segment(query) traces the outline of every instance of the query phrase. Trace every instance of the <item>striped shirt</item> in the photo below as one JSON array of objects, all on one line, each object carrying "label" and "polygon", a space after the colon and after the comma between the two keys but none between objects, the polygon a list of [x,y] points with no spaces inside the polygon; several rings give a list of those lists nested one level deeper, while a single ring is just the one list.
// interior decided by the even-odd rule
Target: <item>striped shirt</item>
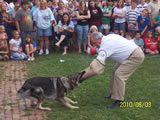
[{"label": "striped shirt", "polygon": [[137,5],[137,9],[138,9],[141,14],[144,9],[147,9],[148,4],[146,2],[143,6],[142,4]]},{"label": "striped shirt", "polygon": [[131,9],[131,10],[127,12],[126,17],[128,19],[128,23],[131,27],[132,25],[136,26],[136,23],[137,19],[140,14],[140,12],[135,8],[136,9]]}]

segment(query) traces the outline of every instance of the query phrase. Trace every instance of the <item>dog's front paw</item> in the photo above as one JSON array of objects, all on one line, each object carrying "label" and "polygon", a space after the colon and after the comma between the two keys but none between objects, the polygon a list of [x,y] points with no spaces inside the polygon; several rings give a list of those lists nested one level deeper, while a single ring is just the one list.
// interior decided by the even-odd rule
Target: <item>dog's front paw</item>
[{"label": "dog's front paw", "polygon": [[71,110],[72,109],[79,109],[79,107],[77,106],[72,106]]},{"label": "dog's front paw", "polygon": [[72,101],[72,104],[77,104],[79,102],[76,101]]},{"label": "dog's front paw", "polygon": [[39,107],[40,110],[44,110],[51,111],[53,109],[46,107]]}]

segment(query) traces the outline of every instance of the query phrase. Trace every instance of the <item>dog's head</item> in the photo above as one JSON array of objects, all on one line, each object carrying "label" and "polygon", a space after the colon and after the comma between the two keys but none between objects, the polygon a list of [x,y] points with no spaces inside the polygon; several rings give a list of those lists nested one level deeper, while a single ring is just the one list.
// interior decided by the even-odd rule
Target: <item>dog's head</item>
[{"label": "dog's head", "polygon": [[31,89],[27,89],[23,87],[19,89],[17,93],[17,97],[18,97],[22,99],[29,97],[31,95],[30,90]]},{"label": "dog's head", "polygon": [[79,84],[83,81],[82,78],[82,77],[85,73],[85,71],[81,71],[83,72],[77,73],[72,74],[67,77],[71,82],[73,86],[74,87],[79,86]]}]

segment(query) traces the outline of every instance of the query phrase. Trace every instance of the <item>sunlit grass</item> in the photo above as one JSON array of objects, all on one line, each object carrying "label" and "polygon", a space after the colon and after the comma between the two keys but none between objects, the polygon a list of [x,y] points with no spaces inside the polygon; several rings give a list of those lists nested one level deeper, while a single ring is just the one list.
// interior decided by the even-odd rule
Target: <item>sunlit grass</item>
[{"label": "sunlit grass", "polygon": [[[106,107],[114,101],[110,100],[104,100],[104,96],[109,94],[108,87],[109,89],[109,82],[111,77],[112,69],[114,65],[114,62],[110,60],[106,60],[106,67],[104,73],[96,76],[87,80],[83,83],[77,88],[67,95],[71,98],[79,103],[76,105],[81,108],[77,110],[71,110],[65,107],[60,103],[56,101],[46,101],[46,105],[52,108],[54,110],[48,113],[48,120],[156,120],[160,119],[159,113],[160,109],[160,56],[147,56],[144,62],[137,70],[129,79],[126,83],[126,96],[125,101],[134,103],[137,102],[151,102],[151,107],[131,107],[110,109]],[[57,52],[49,55],[38,56],[35,61],[27,63],[28,69],[29,77],[42,76],[54,77],[59,76],[66,76],[75,72],[79,72],[86,68],[89,64],[96,56],[94,56],[83,54],[79,54],[76,52],[70,52],[65,56],[61,56],[61,53]],[[62,58],[65,62],[59,62]]]}]

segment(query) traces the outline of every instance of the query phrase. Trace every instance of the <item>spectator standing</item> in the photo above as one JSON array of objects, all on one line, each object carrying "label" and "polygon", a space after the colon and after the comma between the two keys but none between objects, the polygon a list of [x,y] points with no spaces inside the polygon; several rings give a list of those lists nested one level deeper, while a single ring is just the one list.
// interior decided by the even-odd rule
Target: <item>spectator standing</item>
[{"label": "spectator standing", "polygon": [[80,5],[77,12],[77,20],[78,18],[77,26],[78,40],[77,38],[78,42],[78,52],[81,53],[81,43],[83,40],[83,48],[85,52],[87,51],[86,46],[87,48],[87,36],[89,29],[89,21],[88,21],[90,18],[91,17],[90,12],[87,7],[85,3],[85,1],[81,1],[80,4]]},{"label": "spectator standing", "polygon": [[48,37],[52,35],[52,26],[53,22],[55,19],[53,14],[51,10],[49,10],[51,9],[47,7],[47,1],[45,0],[40,0],[40,8],[36,10],[38,11],[35,12],[34,19],[35,23],[36,23],[38,35],[40,36],[40,50],[39,55],[42,55],[44,53],[43,49],[45,48],[45,54],[48,55],[49,53],[49,49],[50,43]]},{"label": "spectator standing", "polygon": [[101,21],[102,23],[102,32],[105,36],[106,35],[109,33],[110,29],[110,19],[112,12],[112,7],[108,5],[108,1],[104,0],[102,2],[102,6],[101,11],[102,9],[103,16],[101,20],[103,21]]},{"label": "spectator standing", "polygon": [[96,6],[101,7],[102,5],[101,0],[95,0],[96,4]]},{"label": "spectator standing", "polygon": [[153,29],[154,25],[153,22],[155,17],[158,15],[158,12],[160,8],[160,1],[158,0],[150,0],[152,1],[148,4],[148,8],[150,23],[150,24]]},{"label": "spectator standing", "polygon": [[31,15],[34,16],[35,11],[40,7],[40,3],[39,0],[34,0],[34,4],[36,4],[32,7],[31,11]]},{"label": "spectator standing", "polygon": [[63,1],[59,1],[58,5],[60,10],[61,8],[63,11],[63,13],[68,13],[68,9],[65,7],[68,7],[64,5]]},{"label": "spectator standing", "polygon": [[57,14],[58,8],[58,4],[57,0],[52,0],[52,4],[50,8],[54,15],[55,17]]},{"label": "spectator standing", "polygon": [[94,0],[90,0],[89,3],[89,8],[91,16],[90,21],[90,26],[95,25],[97,26],[99,32],[101,32],[102,31],[101,26],[101,19],[103,15],[102,11],[101,11],[100,7],[97,7],[95,1]]},{"label": "spectator standing", "polygon": [[3,3],[1,4],[0,5],[0,24],[5,26],[5,29],[9,39],[11,39],[12,35],[11,34],[12,29],[12,25],[14,22],[12,19],[12,15],[7,12],[6,5],[7,4]]},{"label": "spectator standing", "polygon": [[155,28],[156,32],[160,35],[160,10],[159,8],[159,13],[158,14],[155,18],[154,20]]},{"label": "spectator standing", "polygon": [[29,8],[29,4],[27,0],[23,0],[21,3],[21,9],[18,10],[16,14],[15,19],[16,28],[20,35],[22,40],[22,46],[24,51],[25,45],[24,47],[25,43],[24,38],[28,33],[31,37],[32,36],[33,28],[33,23],[30,9]]},{"label": "spectator standing", "polygon": [[126,13],[131,10],[131,1],[133,0],[125,0],[124,6],[126,10]]},{"label": "spectator standing", "polygon": [[140,4],[137,5],[137,8],[140,13],[143,13],[141,12],[145,9],[147,9],[148,5],[146,2],[146,0],[140,0]]},{"label": "spectator standing", "polygon": [[134,33],[135,33],[136,29],[136,23],[137,19],[140,14],[141,13],[137,10],[136,6],[137,8],[137,1],[136,0],[132,0],[131,5],[131,10],[128,11],[126,15],[126,19],[128,27],[128,31],[130,31]]},{"label": "spectator standing", "polygon": [[72,21],[74,25],[74,31],[72,36],[73,46],[76,50],[78,48],[77,39],[77,14],[76,16],[77,12],[77,6],[75,6],[74,2],[69,2],[68,9],[69,14]]},{"label": "spectator standing", "polygon": [[126,10],[124,6],[124,1],[122,0],[118,0],[118,2],[117,7],[114,8],[113,17],[114,19],[115,17],[114,25],[115,27],[119,27],[120,31],[122,28],[122,30],[126,30],[126,21],[125,17],[126,13]]},{"label": "spectator standing", "polygon": [[145,39],[149,25],[150,25],[149,20],[148,14],[148,10],[146,9],[145,8],[142,12],[142,15],[139,15],[137,19],[136,26],[136,30],[141,32],[141,35],[143,39]]},{"label": "spectator standing", "polygon": [[9,12],[12,16],[12,20],[14,21],[15,20],[15,16],[20,7],[21,7],[19,2],[17,2],[14,4],[14,8],[9,11],[11,12]]}]

